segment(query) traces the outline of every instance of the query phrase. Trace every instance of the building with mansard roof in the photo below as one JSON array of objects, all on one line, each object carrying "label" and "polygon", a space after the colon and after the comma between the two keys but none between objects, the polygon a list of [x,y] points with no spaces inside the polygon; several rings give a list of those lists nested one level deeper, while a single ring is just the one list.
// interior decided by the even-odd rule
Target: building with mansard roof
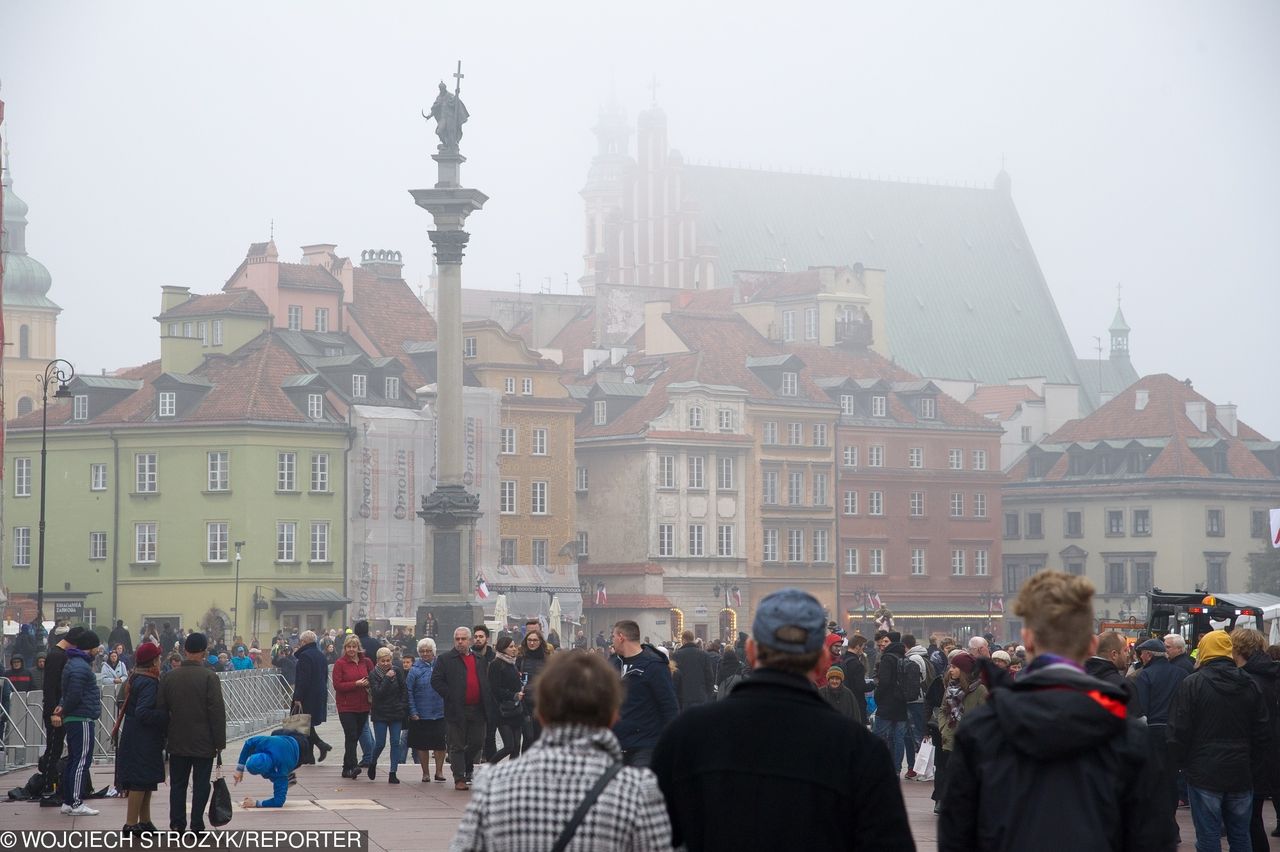
[{"label": "building with mansard roof", "polygon": [[1252,555],[1268,543],[1268,509],[1280,501],[1280,446],[1239,420],[1234,404],[1217,404],[1195,391],[1190,381],[1156,373],[1141,378],[1089,416],[1068,422],[1034,445],[1008,473],[1001,524],[1005,592],[1011,596],[1031,574],[1048,567],[1090,576],[1100,593],[1095,597],[1098,617],[1145,617],[1145,593],[1155,586],[1171,591],[1245,592]]}]

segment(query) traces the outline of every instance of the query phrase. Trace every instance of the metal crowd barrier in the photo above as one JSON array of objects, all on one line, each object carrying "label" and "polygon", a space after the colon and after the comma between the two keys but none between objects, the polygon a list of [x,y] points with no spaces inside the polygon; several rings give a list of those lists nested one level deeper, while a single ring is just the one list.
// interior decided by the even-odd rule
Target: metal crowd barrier
[{"label": "metal crowd barrier", "polygon": [[[226,710],[228,742],[277,728],[288,711],[292,689],[277,669],[254,669],[219,673]],[[0,695],[10,694],[8,705],[0,703],[0,773],[35,766],[45,746],[42,691],[18,692],[11,689],[8,680],[0,677]],[[114,763],[115,751],[111,738],[118,711],[117,697],[123,699],[123,685],[101,684],[101,714],[95,727],[94,763]]]}]

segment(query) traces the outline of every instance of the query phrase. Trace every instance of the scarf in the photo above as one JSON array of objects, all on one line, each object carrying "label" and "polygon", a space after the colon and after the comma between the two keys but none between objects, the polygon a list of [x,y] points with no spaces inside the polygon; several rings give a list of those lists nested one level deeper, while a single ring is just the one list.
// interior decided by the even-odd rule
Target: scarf
[{"label": "scarf", "polygon": [[944,704],[946,711],[947,725],[948,729],[954,729],[962,719],[964,712],[963,702],[979,685],[976,681],[966,690],[954,683],[946,688],[944,696]]}]

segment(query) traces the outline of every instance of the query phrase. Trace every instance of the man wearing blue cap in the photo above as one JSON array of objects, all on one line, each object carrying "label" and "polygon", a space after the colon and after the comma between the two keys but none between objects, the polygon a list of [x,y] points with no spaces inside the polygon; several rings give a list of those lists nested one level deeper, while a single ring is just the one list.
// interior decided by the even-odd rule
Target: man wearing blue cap
[{"label": "man wearing blue cap", "polygon": [[1168,723],[1170,707],[1179,686],[1187,676],[1187,671],[1168,660],[1165,642],[1161,639],[1151,638],[1137,645],[1136,650],[1142,665],[1135,679],[1137,712],[1146,717],[1151,749],[1150,763],[1151,771],[1158,779],[1159,790],[1156,811],[1161,819],[1173,825],[1177,837],[1176,813],[1179,796],[1177,786],[1177,769],[1170,758],[1168,744]]},{"label": "man wearing blue cap", "polygon": [[688,709],[668,726],[658,742],[651,765],[664,795],[673,828],[672,845],[692,851],[768,848],[915,850],[900,787],[886,745],[859,725],[852,725],[823,699],[813,682],[828,666],[823,645],[827,623],[824,608],[811,594],[789,587],[770,594],[759,602],[745,652],[752,673],[720,701]]},{"label": "man wearing blue cap", "polygon": [[291,775],[298,766],[300,753],[299,743],[295,737],[283,731],[269,735],[261,735],[250,737],[243,746],[233,778],[235,784],[239,785],[245,771],[272,781],[274,794],[270,799],[256,800],[246,797],[241,805],[245,808],[281,808],[286,800]]}]

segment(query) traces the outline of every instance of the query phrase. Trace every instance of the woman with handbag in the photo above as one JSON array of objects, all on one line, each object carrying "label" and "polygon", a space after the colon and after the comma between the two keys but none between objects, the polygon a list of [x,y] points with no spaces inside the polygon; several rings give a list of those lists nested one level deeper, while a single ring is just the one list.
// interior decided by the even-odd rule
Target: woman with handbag
[{"label": "woman with handbag", "polygon": [[377,662],[370,674],[371,717],[373,724],[375,745],[369,760],[367,774],[370,781],[375,778],[377,761],[389,738],[391,743],[391,766],[388,780],[389,784],[399,784],[397,773],[400,754],[398,745],[402,726],[408,715],[408,705],[404,672],[395,666],[392,648],[384,647],[377,650]]},{"label": "woman with handbag", "polygon": [[151,798],[159,783],[165,780],[164,749],[168,724],[168,712],[156,707],[161,649],[154,643],[143,643],[136,649],[134,670],[125,687],[124,710],[118,717],[112,738],[117,738],[116,759],[117,788],[128,793],[126,822],[122,830],[127,833],[153,832],[158,830],[151,820]]},{"label": "woman with handbag", "polygon": [[540,631],[535,627],[528,630],[518,648],[516,667],[521,676],[524,691],[523,742],[525,748],[531,745],[540,736],[541,726],[535,714],[535,684],[543,669],[553,654],[553,650],[546,644]]},{"label": "woman with handbag", "polygon": [[470,800],[451,845],[452,852],[468,852],[536,849],[565,850],[581,826],[581,848],[640,851],[671,849],[671,824],[656,778],[648,769],[622,766],[622,750],[610,727],[616,721],[622,700],[622,686],[616,671],[599,655],[572,651],[554,655],[538,677],[536,711],[545,730],[543,736],[519,758],[475,775]]},{"label": "woman with handbag", "polygon": [[521,753],[521,738],[524,709],[523,705],[524,691],[520,674],[516,669],[515,664],[518,645],[508,635],[497,640],[496,655],[488,668],[488,673],[490,692],[495,698],[499,716],[497,724],[503,746],[489,762],[496,765],[505,757],[518,757]]},{"label": "woman with handbag", "polygon": [[369,694],[370,674],[374,664],[364,654],[359,637],[348,635],[343,646],[343,655],[334,663],[332,676],[335,692],[335,701],[344,734],[344,751],[342,777],[354,779],[360,775],[357,765],[357,744],[368,723],[370,708]]},{"label": "woman with handbag", "polygon": [[408,747],[416,752],[422,772],[422,782],[430,781],[431,752],[434,751],[435,763],[434,781],[444,782],[443,768],[446,755],[446,723],[444,717],[444,700],[431,684],[436,664],[436,644],[432,638],[424,638],[417,643],[418,657],[406,678],[406,688],[409,707],[409,722]]}]

